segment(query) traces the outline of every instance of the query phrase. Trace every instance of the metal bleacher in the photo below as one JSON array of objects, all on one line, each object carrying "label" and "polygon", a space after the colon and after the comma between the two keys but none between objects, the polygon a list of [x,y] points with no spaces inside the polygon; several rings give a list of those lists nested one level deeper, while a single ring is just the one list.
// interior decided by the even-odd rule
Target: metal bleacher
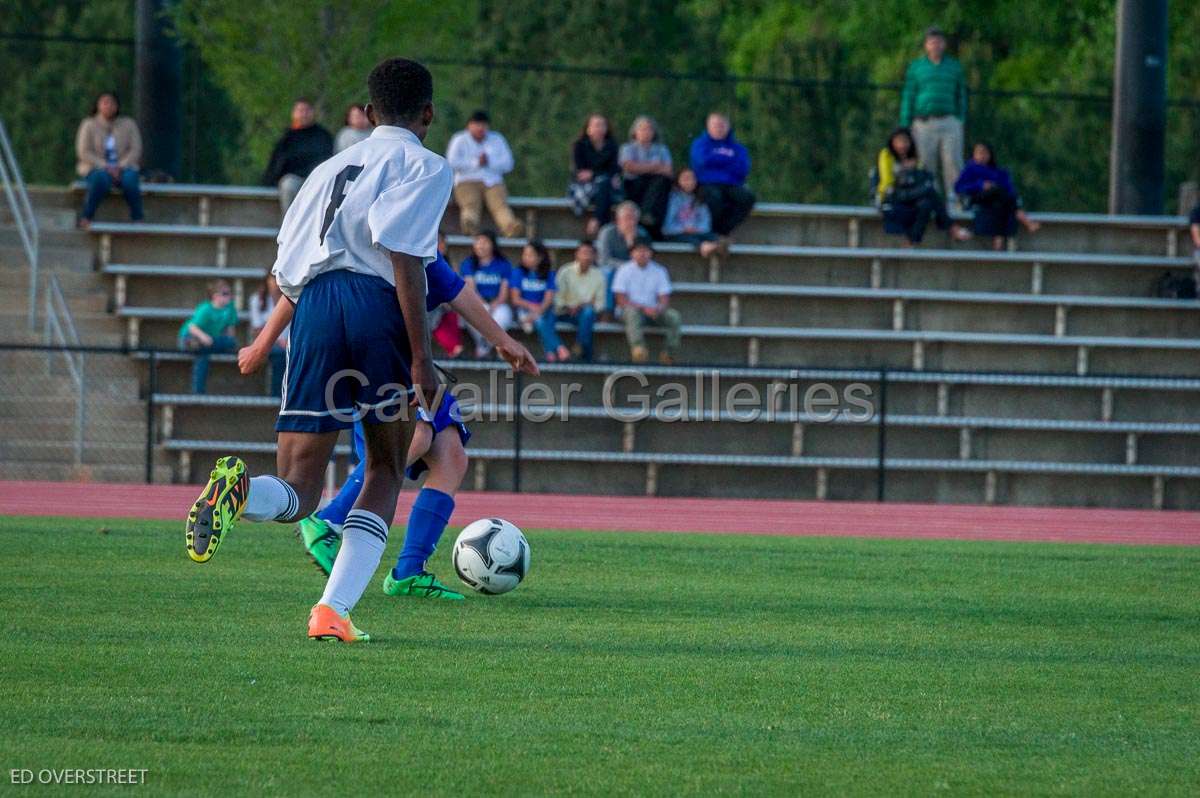
[{"label": "metal bleacher", "polygon": [[[757,207],[726,258],[702,259],[687,246],[663,244],[657,250],[675,280],[674,304],[685,317],[683,363],[722,364],[721,376],[765,391],[778,384],[866,384],[878,399],[880,368],[887,369],[887,497],[895,500],[1167,507],[1199,507],[1200,363],[1200,303],[1154,298],[1153,285],[1164,272],[1192,268],[1182,251],[1182,217],[1119,217],[1078,214],[1034,214],[1044,228],[1003,253],[932,238],[926,250],[893,248],[870,208],[765,203]],[[598,325],[598,364],[546,366],[540,383],[557,402],[576,383],[567,413],[559,406],[543,424],[524,423],[521,434],[521,485],[532,490],[857,499],[876,496],[880,408],[863,420],[840,413],[829,420],[789,409],[745,424],[725,409],[694,409],[681,418],[638,417],[628,385],[606,406],[604,383],[627,357],[621,327],[610,323]],[[99,269],[112,278],[112,311],[126,320],[128,343],[169,347],[206,281],[220,276],[232,282],[240,309],[273,259],[278,206],[273,189],[147,185],[148,225],[102,220],[93,225]],[[261,395],[263,381],[240,378],[230,356],[214,356],[208,396],[187,394],[187,355],[167,352],[155,356],[160,449],[174,464],[176,479],[195,480],[214,451],[239,450],[266,467],[274,451],[271,424],[276,400]],[[507,490],[513,482],[513,423],[487,420],[473,426],[474,488]],[[564,199],[513,198],[531,230],[543,236],[558,262],[568,259],[581,229]],[[484,386],[473,399],[482,413],[505,416],[516,402],[503,391],[513,381],[493,362],[448,363],[461,382]],[[646,395],[695,375],[690,367],[645,368]],[[453,208],[446,219],[453,259],[461,258],[471,241],[457,233]],[[238,422],[236,437],[214,419],[215,407]],[[523,240],[501,239],[501,247],[516,248]]]}]

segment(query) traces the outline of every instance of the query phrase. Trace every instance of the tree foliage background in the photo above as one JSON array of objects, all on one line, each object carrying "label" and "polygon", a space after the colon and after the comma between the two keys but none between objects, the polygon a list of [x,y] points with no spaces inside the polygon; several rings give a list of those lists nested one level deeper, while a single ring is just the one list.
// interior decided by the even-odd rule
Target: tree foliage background
[{"label": "tree foliage background", "polygon": [[[572,0],[444,0],[434,4],[412,0],[177,0],[173,19],[185,48],[183,180],[256,183],[295,96],[311,96],[328,128],[337,129],[348,102],[365,100],[365,73],[383,56],[402,53],[425,59],[434,72],[440,119],[427,143],[439,149],[474,107],[486,107],[514,147],[519,164],[509,183],[514,192],[559,195],[565,185],[570,144],[590,111],[606,112],[622,140],[635,114],[652,114],[679,163],[709,108],[729,111],[755,162],[750,182],[764,200],[862,203],[870,160],[896,120],[903,68],[919,51],[921,30],[935,21],[947,30],[972,86],[967,137],[992,140],[1033,208],[1103,210],[1107,189],[1115,0],[1046,3],[1035,0],[811,0],[609,0],[603,4]],[[73,174],[73,131],[98,91],[115,86],[132,109],[132,36],[134,0],[0,0],[0,33],[109,39],[91,43],[5,38],[0,49],[0,110],[13,135],[26,176],[35,181],[64,182]],[[1179,181],[1200,178],[1200,4],[1171,0],[1169,57],[1168,208]]]}]

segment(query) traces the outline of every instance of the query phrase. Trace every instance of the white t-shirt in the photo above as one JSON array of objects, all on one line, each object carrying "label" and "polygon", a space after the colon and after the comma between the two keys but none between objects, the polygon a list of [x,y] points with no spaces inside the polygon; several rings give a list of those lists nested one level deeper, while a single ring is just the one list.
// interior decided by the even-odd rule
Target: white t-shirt
[{"label": "white t-shirt", "polygon": [[[476,141],[467,130],[462,130],[452,136],[447,147],[447,159],[454,172],[454,181],[456,185],[463,182],[482,182],[487,188],[503,182],[503,175],[511,171],[515,165],[513,155],[504,135],[489,129],[482,142]],[[487,153],[487,164],[482,167],[479,163],[480,153]]]},{"label": "white t-shirt", "polygon": [[[250,330],[254,334],[265,327],[276,304],[275,300],[268,292],[263,299],[258,291],[251,295],[248,304]],[[279,336],[286,346],[290,329],[290,323]]]},{"label": "white t-shirt", "polygon": [[387,250],[422,258],[427,266],[437,255],[437,231],[452,191],[452,173],[444,158],[425,148],[416,135],[403,127],[380,126],[364,141],[319,164],[308,176],[285,216],[278,235],[278,255],[272,270],[283,293],[295,302],[306,283],[325,272],[340,269],[379,276],[394,286],[394,273]]},{"label": "white t-shirt", "polygon": [[672,291],[670,279],[666,268],[652,260],[643,268],[631,260],[619,267],[614,277],[612,288],[613,292],[625,294],[629,301],[640,306],[657,306],[660,296],[669,296]]}]

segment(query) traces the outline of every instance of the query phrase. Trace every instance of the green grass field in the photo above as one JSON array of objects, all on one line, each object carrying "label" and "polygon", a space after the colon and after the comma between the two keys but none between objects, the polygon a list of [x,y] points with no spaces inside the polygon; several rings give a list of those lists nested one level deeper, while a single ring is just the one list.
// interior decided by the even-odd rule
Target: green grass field
[{"label": "green grass field", "polygon": [[[310,643],[304,638],[307,610],[321,593],[321,578],[286,527],[241,525],[208,566],[187,560],[178,523],[2,518],[0,538],[6,632],[0,640],[0,776],[7,789],[10,768],[144,767],[152,794],[325,793],[520,795],[553,792],[602,794],[753,793],[1110,793],[1195,794],[1200,788],[1200,549],[531,531],[532,574],[515,593],[456,604],[389,599],[373,584],[354,618],[377,639],[360,647]],[[448,542],[437,554],[436,571],[453,580]],[[386,558],[395,557],[401,535],[395,532]]]}]

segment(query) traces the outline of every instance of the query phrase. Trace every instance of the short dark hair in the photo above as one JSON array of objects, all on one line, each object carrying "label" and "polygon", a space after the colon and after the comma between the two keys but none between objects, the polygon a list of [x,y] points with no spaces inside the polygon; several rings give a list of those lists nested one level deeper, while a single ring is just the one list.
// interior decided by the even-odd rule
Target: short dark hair
[{"label": "short dark hair", "polygon": [[473,122],[490,124],[490,119],[489,115],[485,110],[477,109],[468,117],[468,122]]},{"label": "short dark hair", "polygon": [[596,246],[594,242],[590,239],[585,239],[580,240],[577,245],[576,249],[583,247],[587,247],[595,250]]},{"label": "short dark hair", "polygon": [[368,87],[370,100],[381,120],[407,122],[413,121],[423,109],[433,101],[433,81],[431,73],[419,62],[402,58],[390,58],[379,63],[371,72],[368,78]]},{"label": "short dark hair", "polygon": [[644,236],[639,236],[634,241],[630,251],[631,251],[640,247],[644,247],[653,251],[653,243],[651,239]]}]

